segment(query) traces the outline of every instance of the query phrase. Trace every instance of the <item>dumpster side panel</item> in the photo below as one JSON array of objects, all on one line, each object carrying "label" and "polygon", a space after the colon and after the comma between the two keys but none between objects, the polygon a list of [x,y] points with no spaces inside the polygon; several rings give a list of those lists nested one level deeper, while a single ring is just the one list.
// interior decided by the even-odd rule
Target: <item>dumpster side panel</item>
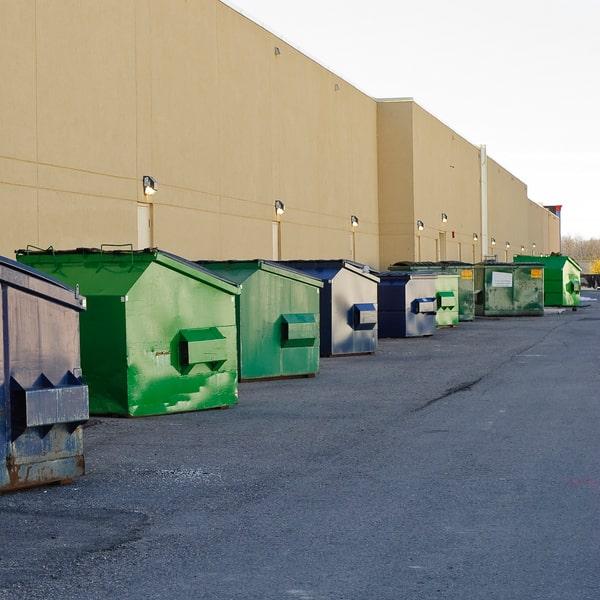
[{"label": "dumpster side panel", "polygon": [[459,311],[459,321],[471,321],[475,319],[474,282],[474,276],[472,267],[458,266],[454,270],[458,277]]},{"label": "dumpster side panel", "polygon": [[488,316],[504,316],[513,314],[513,270],[510,266],[494,265],[487,265],[483,267],[484,277],[484,294],[483,315]]},{"label": "dumpster side panel", "polygon": [[441,273],[437,273],[436,284],[436,293],[438,306],[436,316],[436,323],[438,327],[455,326],[459,324],[459,289],[458,276],[456,275]]},{"label": "dumpster side panel", "polygon": [[[83,447],[81,421],[87,419],[87,387],[82,385],[79,355],[79,312],[15,288],[3,286],[3,326],[2,339],[3,389],[0,403],[3,425],[0,434],[4,459],[0,468],[0,488],[19,489],[56,481],[70,480],[84,473]],[[78,410],[76,415],[62,414],[61,418],[69,422],[56,423],[46,417],[43,426],[28,426],[32,422],[37,424],[36,415],[27,412],[35,389],[52,397],[52,390],[68,389],[79,394],[85,403],[85,411]],[[58,408],[69,408],[67,404]]]},{"label": "dumpster side panel", "polygon": [[514,314],[518,316],[543,316],[544,312],[544,270],[543,266],[538,267],[522,266],[516,265],[514,276]]},{"label": "dumpster side panel", "polygon": [[408,278],[382,277],[378,289],[378,306],[379,312],[378,333],[379,337],[419,337],[433,335],[436,325],[435,321],[436,309],[435,305],[436,285],[435,277],[412,276]]},{"label": "dumpster side panel", "polygon": [[[212,286],[183,275],[154,262],[129,292],[126,304],[126,312],[128,414],[132,416],[142,416],[207,409],[232,405],[237,402],[237,332],[234,296]],[[182,352],[182,344],[188,344],[188,357],[194,357],[191,365]]]},{"label": "dumpster side panel", "polygon": [[82,366],[90,392],[90,413],[100,415],[113,415],[126,416],[128,412],[127,370],[126,315],[125,308],[128,295],[121,296],[87,296],[87,311],[81,314],[81,354]]},{"label": "dumpster side panel", "polygon": [[563,306],[568,300],[565,277],[564,264],[557,264],[556,261],[543,260],[545,266],[544,273],[544,287],[545,297],[544,301],[546,306]]},{"label": "dumpster side panel", "polygon": [[[292,315],[313,315],[316,328],[319,324],[319,288],[302,283],[267,271],[258,270],[245,281],[239,300],[240,377],[244,379],[253,379],[313,374],[318,371],[320,346],[318,328],[313,341],[298,337],[297,344],[292,340],[285,340],[285,336],[294,336],[294,325],[299,333],[302,324],[293,322]],[[307,331],[312,328],[308,322],[303,328]],[[284,315],[289,315],[287,322]]]},{"label": "dumpster side panel", "polygon": [[581,271],[569,260],[567,260],[563,270],[563,279],[562,283],[563,295],[563,306],[569,306],[576,307],[581,305]]},{"label": "dumpster side panel", "polygon": [[406,337],[406,332],[407,328],[406,317],[407,297],[408,293],[406,289],[408,282],[399,279],[389,278],[382,278],[378,286],[378,336],[381,338],[391,338]]},{"label": "dumpster side panel", "polygon": [[357,323],[356,311],[357,305],[371,306],[376,316],[377,306],[378,283],[362,276],[347,269],[343,268],[335,276],[332,283],[332,325],[331,329],[332,341],[332,355],[367,353],[372,353],[376,351],[378,337],[377,322],[361,324]]},{"label": "dumpster side panel", "polygon": [[332,355],[332,283],[325,280],[323,280],[324,286],[320,292],[320,355],[323,357],[327,357]]},{"label": "dumpster side panel", "polygon": [[0,490],[7,487],[10,482],[7,460],[8,441],[9,437],[8,421],[9,413],[7,412],[8,392],[6,384],[8,373],[8,366],[7,362],[8,358],[5,353],[5,333],[4,331],[8,324],[7,319],[5,320],[7,287],[0,282]]}]

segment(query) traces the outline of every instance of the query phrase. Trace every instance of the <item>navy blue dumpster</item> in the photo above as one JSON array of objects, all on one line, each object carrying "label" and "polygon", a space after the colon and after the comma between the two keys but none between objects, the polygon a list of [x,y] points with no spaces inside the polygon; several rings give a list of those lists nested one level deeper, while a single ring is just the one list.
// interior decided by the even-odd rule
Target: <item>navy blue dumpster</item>
[{"label": "navy blue dumpster", "polygon": [[57,482],[67,482],[84,473],[82,425],[88,418],[88,388],[83,382],[80,364],[79,312],[84,309],[85,301],[77,292],[57,281],[29,267],[0,256],[0,366],[0,492]]},{"label": "navy blue dumpster", "polygon": [[342,259],[336,260],[313,260],[283,261],[282,263],[321,280],[324,285],[320,297],[320,314],[321,356],[374,353],[377,348],[377,290],[379,279],[368,266]]},{"label": "navy blue dumpster", "polygon": [[378,273],[380,280],[378,291],[378,330],[380,338],[419,337],[432,335],[436,328],[437,301],[436,294],[436,283],[437,275],[433,273],[387,271]]}]

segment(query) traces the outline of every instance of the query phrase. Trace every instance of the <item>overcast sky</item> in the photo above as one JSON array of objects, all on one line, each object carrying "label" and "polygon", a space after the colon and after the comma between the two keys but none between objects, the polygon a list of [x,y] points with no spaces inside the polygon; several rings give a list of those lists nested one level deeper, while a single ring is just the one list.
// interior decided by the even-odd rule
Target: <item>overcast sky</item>
[{"label": "overcast sky", "polygon": [[528,184],[530,198],[538,203],[563,205],[563,233],[588,237],[600,236],[600,0],[434,0],[226,0],[230,4],[373,97],[411,97],[474,144],[487,144],[488,154]]}]

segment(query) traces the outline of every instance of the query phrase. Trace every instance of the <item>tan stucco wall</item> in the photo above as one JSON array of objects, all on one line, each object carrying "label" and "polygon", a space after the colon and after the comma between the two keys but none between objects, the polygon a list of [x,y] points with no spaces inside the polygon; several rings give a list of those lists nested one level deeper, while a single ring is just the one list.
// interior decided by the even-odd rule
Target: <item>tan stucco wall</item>
[{"label": "tan stucco wall", "polygon": [[351,257],[351,214],[361,219],[356,234],[356,259],[379,264],[377,184],[376,102],[247,19],[216,0],[105,0],[101,2],[0,0],[0,22],[4,23],[0,44],[0,76],[6,85],[0,97],[0,220],[20,224],[0,238],[0,252],[7,254],[28,243],[61,247],[137,242],[137,201],[145,201],[140,180],[145,173],[159,179],[159,193],[153,196],[154,244],[193,258],[272,257],[273,203],[280,198],[287,207],[282,220],[282,257]]},{"label": "tan stucco wall", "polygon": [[415,235],[415,215],[413,191],[413,124],[412,120],[413,102],[379,102],[378,107],[378,167],[379,189],[380,253],[382,267],[386,267],[395,261],[412,259],[418,250]]},{"label": "tan stucco wall", "polygon": [[[413,102],[377,102],[217,0],[104,0],[100,2],[33,0],[0,0],[0,79],[3,83],[0,101],[0,253],[7,254],[29,243],[60,248],[128,242],[138,244],[137,202],[152,203],[153,244],[191,258],[273,257],[274,201],[280,199],[287,205],[281,224],[282,258],[352,257],[351,214],[360,217],[355,236],[356,259],[380,267],[401,259],[435,260],[439,255],[439,234],[446,232],[446,258],[479,259],[479,247],[473,247],[473,233],[480,234],[479,150]],[[548,251],[558,246],[558,220],[547,212],[530,209],[525,185],[490,161],[490,234],[501,244],[510,239],[513,249],[539,235]],[[140,183],[144,174],[159,180],[159,193],[146,200]],[[418,235],[415,219],[424,220],[426,229]],[[441,223],[441,212],[448,213],[448,224]]]},{"label": "tan stucco wall", "polygon": [[[440,240],[440,233],[446,237],[446,259],[471,261],[480,259],[479,244],[474,244],[473,233],[479,234],[481,227],[479,150],[421,107],[415,104],[413,109],[414,179],[415,216],[426,224],[420,235],[428,240],[426,254],[422,247],[421,260],[440,260],[443,244]],[[449,218],[445,224],[442,220],[442,212]]]}]

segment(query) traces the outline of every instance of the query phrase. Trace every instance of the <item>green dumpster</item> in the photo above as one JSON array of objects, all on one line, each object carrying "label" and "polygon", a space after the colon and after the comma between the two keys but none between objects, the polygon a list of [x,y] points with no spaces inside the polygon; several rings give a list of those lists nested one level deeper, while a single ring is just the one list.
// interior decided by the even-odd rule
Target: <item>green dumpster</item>
[{"label": "green dumpster", "polygon": [[458,276],[458,287],[459,321],[473,321],[475,318],[475,298],[474,275],[473,265],[468,263],[457,261],[444,261],[440,263],[444,272],[456,275]]},{"label": "green dumpster", "polygon": [[158,250],[130,251],[106,251],[94,249],[78,249],[70,251],[17,252],[18,260],[36,268],[80,290],[87,298],[88,310],[81,315],[81,362],[89,387],[91,413],[125,416],[145,416],[222,407],[234,404],[237,400],[237,368],[235,296],[239,294],[238,286],[188,261]]},{"label": "green dumpster", "polygon": [[575,307],[580,306],[581,272],[581,268],[577,262],[568,256],[557,254],[552,254],[547,256],[533,256],[519,255],[515,256],[515,262],[519,263],[528,262],[538,262],[544,264],[544,306],[556,306]]},{"label": "green dumpster", "polygon": [[427,262],[419,262],[404,261],[395,263],[389,267],[390,271],[397,271],[431,273],[436,274],[436,299],[437,303],[436,320],[437,327],[455,326],[459,324],[459,276],[448,271],[444,271],[441,263]]},{"label": "green dumpster", "polygon": [[239,371],[241,380],[250,380],[287,377],[314,376],[319,368],[320,341],[319,330],[319,309],[321,281],[291,268],[265,260],[244,261],[198,261],[204,268],[241,285],[241,294],[237,299]]},{"label": "green dumpster", "polygon": [[540,263],[507,263],[485,262],[475,265],[475,287],[477,291],[475,308],[477,316],[544,316],[544,266]]}]

